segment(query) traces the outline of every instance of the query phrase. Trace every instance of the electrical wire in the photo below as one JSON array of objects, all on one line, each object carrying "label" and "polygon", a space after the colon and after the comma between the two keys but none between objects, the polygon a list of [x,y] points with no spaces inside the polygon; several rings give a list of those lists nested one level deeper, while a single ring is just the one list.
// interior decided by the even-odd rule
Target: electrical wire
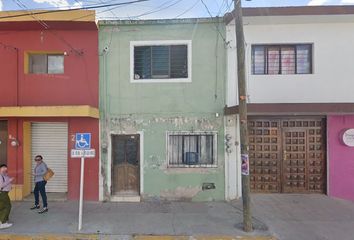
[{"label": "electrical wire", "polygon": [[199,0],[197,0],[192,6],[180,14],[173,18],[178,18],[182,16],[192,10],[199,2]]},{"label": "electrical wire", "polygon": [[31,14],[30,16],[35,20],[46,30],[61,41],[71,49],[71,51],[75,52],[78,56],[81,56],[83,54],[82,51],[80,51],[76,49],[67,41],[56,32],[51,29],[50,29],[49,25],[32,14],[34,13],[30,11],[25,4],[22,3],[21,0],[13,0],[19,7],[27,11]]},{"label": "electrical wire", "polygon": [[74,0],[78,5],[79,3],[79,6],[83,4],[83,2],[81,2],[78,0]]},{"label": "electrical wire", "polygon": [[[110,11],[114,10],[118,8],[124,7],[124,5],[120,5],[110,8],[108,8],[108,9],[92,13],[71,19],[68,21],[75,21],[81,19],[86,18],[90,16],[94,16]],[[118,18],[119,20],[119,17],[117,16],[113,18]]]},{"label": "electrical wire", "polygon": [[227,1],[229,0],[223,0],[222,4],[220,6],[218,11],[217,16],[220,16],[221,13],[223,8],[224,8],[225,5],[227,5]]},{"label": "electrical wire", "polygon": [[[113,15],[112,16],[117,18],[117,15],[113,12],[114,8],[110,9],[111,8],[108,8],[109,12]],[[105,4],[107,3],[103,2],[103,0],[99,0],[100,3]],[[79,0],[75,0],[77,1]]]},{"label": "electrical wire", "polygon": [[17,47],[13,46],[0,42],[0,46],[1,46],[5,49],[15,50],[19,49]]},{"label": "electrical wire", "polygon": [[148,15],[161,11],[165,10],[179,3],[184,0],[178,0],[166,6],[161,8],[161,6],[163,6],[173,1],[167,1],[158,7],[157,6],[156,10],[152,10],[133,17],[137,18]]},{"label": "electrical wire", "polygon": [[[219,28],[219,25],[215,24],[216,30],[219,34],[223,40],[226,46],[230,44],[229,43],[226,39],[226,37],[224,37]],[[202,3],[206,9],[211,18],[214,18],[212,14],[211,13],[210,9],[208,7],[205,3],[204,0],[201,0]]]},{"label": "electrical wire", "polygon": [[[175,1],[168,0],[170,1],[166,1],[152,10],[147,11],[138,15],[132,16],[127,17],[130,19],[139,19],[141,17],[145,16],[158,12],[165,10],[183,1],[184,0],[178,0],[174,2]],[[120,17],[123,18],[127,18],[125,17]]]},{"label": "electrical wire", "polygon": [[48,29],[50,27],[47,24],[34,16],[33,17],[33,13],[28,9],[26,5],[21,2],[21,0],[13,0],[14,3],[18,5],[18,6],[24,10],[29,12],[31,17],[41,25],[44,29]]},{"label": "electrical wire", "polygon": [[225,13],[230,12],[232,5],[233,0],[230,1],[232,2],[230,2],[227,0],[227,4],[224,14],[227,14]]},{"label": "electrical wire", "polygon": [[62,12],[74,11],[81,10],[85,10],[101,8],[117,6],[122,5],[128,5],[136,3],[150,1],[148,0],[136,0],[127,2],[111,4],[100,5],[81,7],[69,9],[64,9],[52,10],[36,12],[31,13],[15,14],[17,15],[4,16],[0,17],[0,19],[6,19],[19,17],[33,15],[49,14],[53,13]]},{"label": "electrical wire", "polygon": [[[80,5],[77,6],[86,7],[91,7],[96,6],[102,3],[96,1],[92,1],[84,0],[81,2],[77,0],[73,0]],[[39,7],[40,8],[34,8],[30,9],[33,11],[38,10],[56,10],[59,8],[57,7],[47,7],[43,8]],[[72,5],[61,5],[60,8],[62,10],[68,10],[73,8]],[[112,3],[119,0],[111,0],[109,1],[105,1],[104,4]],[[85,6],[84,3],[86,4]],[[90,3],[88,4],[85,3]]]}]

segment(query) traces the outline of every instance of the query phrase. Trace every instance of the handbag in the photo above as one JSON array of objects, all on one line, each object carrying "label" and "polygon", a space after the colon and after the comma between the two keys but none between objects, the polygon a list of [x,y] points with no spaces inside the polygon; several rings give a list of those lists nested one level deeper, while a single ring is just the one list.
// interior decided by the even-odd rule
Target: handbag
[{"label": "handbag", "polygon": [[46,181],[50,180],[53,176],[54,174],[53,170],[49,168],[48,168],[47,172],[44,174],[43,179]]}]

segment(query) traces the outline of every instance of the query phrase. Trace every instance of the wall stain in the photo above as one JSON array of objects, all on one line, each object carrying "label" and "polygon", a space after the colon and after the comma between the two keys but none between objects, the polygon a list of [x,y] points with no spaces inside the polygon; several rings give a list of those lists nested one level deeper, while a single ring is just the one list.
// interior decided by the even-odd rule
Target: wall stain
[{"label": "wall stain", "polygon": [[180,200],[187,201],[192,201],[192,200],[198,193],[202,191],[202,187],[198,186],[199,187],[194,187],[188,186],[190,187],[178,187],[174,189],[164,190],[160,191],[160,198],[162,199],[170,200],[175,200],[182,201]]},{"label": "wall stain", "polygon": [[129,116],[131,117],[111,117],[110,122],[111,128],[121,132],[128,132],[141,130],[141,128],[154,124],[167,124],[172,126],[175,128],[181,129],[186,127],[186,125],[193,125],[193,130],[214,131],[220,129],[222,126],[223,122],[222,118],[216,118],[214,121],[209,118],[197,117],[184,117],[180,116],[174,117],[161,117],[143,118],[145,119]]}]

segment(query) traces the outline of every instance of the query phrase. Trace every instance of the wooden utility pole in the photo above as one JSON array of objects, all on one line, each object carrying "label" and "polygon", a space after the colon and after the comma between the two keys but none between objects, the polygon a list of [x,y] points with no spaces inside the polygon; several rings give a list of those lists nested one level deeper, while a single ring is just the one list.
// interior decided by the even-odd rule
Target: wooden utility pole
[{"label": "wooden utility pole", "polygon": [[245,50],[245,45],[243,25],[241,0],[234,0],[234,14],[236,35],[237,53],[238,90],[239,102],[240,133],[242,167],[242,190],[243,212],[243,227],[245,232],[251,232],[253,229],[252,222],[250,191],[249,161],[249,141],[248,137],[247,114],[247,98],[246,81]]}]

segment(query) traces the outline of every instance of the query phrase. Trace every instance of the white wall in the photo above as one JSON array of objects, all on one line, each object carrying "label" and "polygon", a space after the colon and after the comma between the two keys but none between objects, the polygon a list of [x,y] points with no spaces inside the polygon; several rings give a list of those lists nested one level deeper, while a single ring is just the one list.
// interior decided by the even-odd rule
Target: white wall
[{"label": "white wall", "polygon": [[242,196],[241,167],[240,155],[240,151],[239,126],[239,115],[231,115],[229,116],[225,116],[225,152],[225,200],[230,201],[236,199]]},{"label": "white wall", "polygon": [[[354,16],[311,16],[305,17],[300,16],[296,17],[248,17],[244,19],[245,30],[247,73],[247,83],[248,87],[249,103],[312,103],[345,102],[354,102]],[[312,43],[314,47],[313,52],[313,74],[303,75],[252,75],[250,66],[251,62],[251,48],[252,44],[284,44],[295,43]],[[227,105],[232,106],[237,104],[236,89],[236,68],[235,31],[233,23],[227,25],[227,40],[231,42],[228,51],[228,78]]]}]

